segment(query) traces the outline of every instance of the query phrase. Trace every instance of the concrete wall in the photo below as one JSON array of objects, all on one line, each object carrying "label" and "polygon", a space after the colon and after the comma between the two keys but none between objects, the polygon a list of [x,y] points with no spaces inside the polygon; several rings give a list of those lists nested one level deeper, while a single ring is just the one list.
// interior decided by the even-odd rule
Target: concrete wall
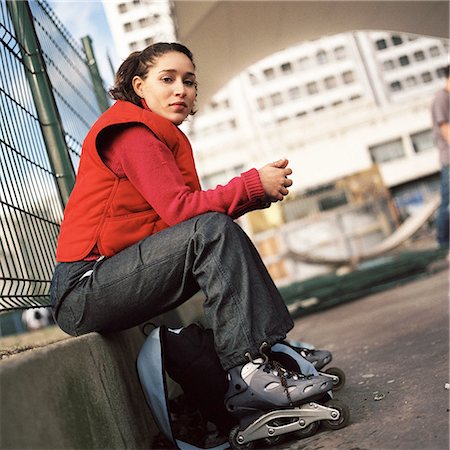
[{"label": "concrete wall", "polygon": [[[146,337],[142,329],[148,334],[154,326],[164,324],[169,327],[178,327],[202,320],[202,307],[204,296],[200,293],[176,309],[153,319],[146,324],[123,332],[104,335],[93,333],[74,338],[70,337],[59,342],[36,348],[0,360],[0,450],[21,449],[84,449],[151,449],[153,439],[158,432],[138,378],[136,363],[138,353]],[[169,398],[173,398],[180,393],[178,385],[168,379]]]},{"label": "concrete wall", "polygon": [[151,442],[157,431],[138,379],[135,361],[145,336],[138,328],[110,335],[90,334],[76,338],[72,338],[5,359],[0,362],[0,389],[1,395],[0,418],[0,449],[127,449],[151,448]]}]

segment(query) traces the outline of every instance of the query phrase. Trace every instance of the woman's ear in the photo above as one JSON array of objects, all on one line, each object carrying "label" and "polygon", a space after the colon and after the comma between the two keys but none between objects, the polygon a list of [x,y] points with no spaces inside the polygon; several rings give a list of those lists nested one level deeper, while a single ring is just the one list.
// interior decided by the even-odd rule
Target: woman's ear
[{"label": "woman's ear", "polygon": [[137,76],[134,76],[132,80],[132,86],[134,91],[138,96],[142,98],[144,97],[143,92],[143,84],[144,82],[141,77]]}]

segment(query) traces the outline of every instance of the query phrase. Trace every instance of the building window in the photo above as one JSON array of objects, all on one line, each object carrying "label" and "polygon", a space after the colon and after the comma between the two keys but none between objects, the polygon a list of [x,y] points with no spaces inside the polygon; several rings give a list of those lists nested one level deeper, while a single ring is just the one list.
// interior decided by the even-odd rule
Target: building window
[{"label": "building window", "polygon": [[402,90],[402,85],[400,81],[395,81],[390,84],[390,90],[393,91],[393,92]]},{"label": "building window", "polygon": [[421,78],[424,83],[429,83],[433,80],[432,75],[430,72],[425,72],[421,74]]},{"label": "building window", "polygon": [[348,99],[351,101],[354,101],[360,99],[361,97],[361,95],[357,94],[352,96]]},{"label": "building window", "polygon": [[128,22],[124,24],[124,28],[125,32],[129,32],[132,31],[132,24]]},{"label": "building window", "polygon": [[120,3],[118,6],[119,13],[122,14],[127,12],[127,5],[124,3]]},{"label": "building window", "polygon": [[324,82],[326,89],[332,89],[337,87],[337,81],[335,77],[333,76],[329,76],[324,79]]},{"label": "building window", "polygon": [[402,140],[400,138],[393,140],[387,142],[369,147],[369,151],[371,158],[374,163],[381,163],[401,158],[405,156]]},{"label": "building window", "polygon": [[273,68],[268,68],[263,71],[264,77],[265,75],[266,80],[273,80],[275,77],[275,72]]},{"label": "building window", "polygon": [[129,46],[130,51],[136,51],[138,47],[138,46],[137,42],[131,42],[130,41]]},{"label": "building window", "polygon": [[401,36],[397,35],[393,35],[391,38],[393,45],[396,46],[401,45],[403,42],[403,40]]},{"label": "building window", "polygon": [[281,93],[275,93],[271,95],[270,98],[273,106],[277,106],[283,103],[283,101]]},{"label": "building window", "polygon": [[257,97],[257,101],[258,109],[260,110],[264,110],[265,108],[265,103],[264,98],[259,97],[258,99]]},{"label": "building window", "polygon": [[283,117],[278,119],[277,118],[277,122],[280,124],[282,124],[288,122],[289,118],[288,120],[288,117]]},{"label": "building window", "polygon": [[440,51],[438,47],[439,46],[433,46],[429,48],[429,52],[432,57],[436,57],[440,55]]},{"label": "building window", "polygon": [[146,46],[149,46],[153,44],[154,42],[153,38],[146,38],[145,41],[144,40]]},{"label": "building window", "polygon": [[301,111],[297,113],[296,116],[297,118],[301,118],[306,116],[307,114],[307,112],[305,111]]},{"label": "building window", "polygon": [[221,133],[222,132],[227,130],[227,127],[226,122],[221,122],[212,127],[213,132]]},{"label": "building window", "polygon": [[417,85],[417,80],[415,76],[409,76],[405,79],[405,83],[407,87],[412,87]]},{"label": "building window", "polygon": [[353,82],[354,82],[354,73],[351,71],[347,71],[343,73],[342,74],[342,78],[345,84],[349,84]]},{"label": "building window", "polygon": [[325,211],[333,209],[343,205],[348,204],[348,200],[346,195],[344,191],[339,192],[328,195],[319,197],[318,202],[318,206],[320,211]]},{"label": "building window", "polygon": [[414,57],[416,61],[421,61],[425,60],[425,53],[421,50],[414,52]]},{"label": "building window", "polygon": [[138,22],[140,27],[143,28],[149,25],[149,18],[147,17],[145,17],[138,20]]},{"label": "building window", "polygon": [[323,50],[319,50],[316,55],[316,59],[318,64],[324,64],[328,62],[328,58],[327,53]]},{"label": "building window", "polygon": [[401,66],[405,66],[410,64],[409,57],[406,55],[404,55],[399,58],[399,62]]},{"label": "building window", "polygon": [[292,72],[292,66],[290,62],[288,62],[281,65],[281,71],[285,74],[293,73]]},{"label": "building window", "polygon": [[438,78],[446,78],[446,69],[445,67],[441,67],[437,69],[436,72]]},{"label": "building window", "polygon": [[324,110],[325,108],[325,107],[321,105],[322,106],[318,106],[313,109],[314,112],[318,112]]},{"label": "building window", "polygon": [[306,56],[299,59],[298,62],[300,69],[304,69],[308,67],[309,67],[310,62],[309,57]]},{"label": "building window", "polygon": [[375,42],[376,47],[378,50],[382,50],[387,48],[387,43],[385,39],[380,39]]},{"label": "building window", "polygon": [[249,73],[249,76],[250,82],[252,85],[256,85],[258,83],[258,79],[257,78],[253,73]]},{"label": "building window", "polygon": [[346,50],[344,46],[339,46],[334,49],[334,54],[336,59],[339,60],[345,59],[346,55]]},{"label": "building window", "polygon": [[140,0],[133,0],[133,5],[137,6],[138,5],[140,4]]},{"label": "building window", "polygon": [[309,82],[311,83],[307,83],[306,88],[309,95],[312,95],[318,93],[318,87],[316,82]]},{"label": "building window", "polygon": [[391,70],[395,68],[395,64],[393,60],[387,60],[383,62],[383,69],[386,70]]},{"label": "building window", "polygon": [[292,101],[293,100],[300,98],[300,89],[298,86],[294,86],[296,87],[293,87],[288,90],[289,97]]},{"label": "building window", "polygon": [[332,104],[333,107],[339,106],[343,104],[343,101],[341,100],[336,100],[338,101],[334,101]]},{"label": "building window", "polygon": [[415,133],[410,136],[414,150],[417,153],[432,149],[434,148],[434,144],[433,137],[431,128],[417,133]]}]

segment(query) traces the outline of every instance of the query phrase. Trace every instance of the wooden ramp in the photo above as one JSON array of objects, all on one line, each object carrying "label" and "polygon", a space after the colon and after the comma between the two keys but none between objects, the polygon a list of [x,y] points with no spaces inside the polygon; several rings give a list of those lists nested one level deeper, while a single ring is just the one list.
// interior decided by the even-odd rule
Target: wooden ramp
[{"label": "wooden ramp", "polygon": [[286,252],[285,256],[291,260],[313,264],[337,266],[348,265],[354,265],[358,262],[378,257],[394,249],[399,246],[416,233],[429,219],[437,209],[440,203],[440,196],[436,195],[418,211],[414,214],[406,219],[393,233],[377,245],[365,252],[353,255],[352,257],[342,257],[322,256],[304,252],[298,252],[290,249]]}]

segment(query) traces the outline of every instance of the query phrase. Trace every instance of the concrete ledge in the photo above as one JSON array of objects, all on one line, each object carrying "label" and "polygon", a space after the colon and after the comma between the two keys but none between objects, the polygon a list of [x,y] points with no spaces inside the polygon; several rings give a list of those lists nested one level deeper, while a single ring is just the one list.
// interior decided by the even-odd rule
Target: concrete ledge
[{"label": "concrete ledge", "polygon": [[157,431],[138,379],[135,361],[145,336],[139,329],[135,329],[109,335],[89,334],[81,337],[69,339],[8,358],[0,362],[0,387],[1,397],[0,416],[1,426],[0,449],[127,449],[151,448],[151,443]]}]

